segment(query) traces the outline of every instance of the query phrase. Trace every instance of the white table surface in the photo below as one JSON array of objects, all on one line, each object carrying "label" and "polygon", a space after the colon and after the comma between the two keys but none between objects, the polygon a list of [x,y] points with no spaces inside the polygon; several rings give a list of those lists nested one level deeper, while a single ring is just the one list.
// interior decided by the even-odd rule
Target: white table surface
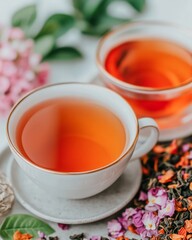
[{"label": "white table surface", "polygon": [[[51,73],[49,81],[52,83],[59,82],[75,81],[84,82],[89,82],[97,73],[95,62],[95,54],[98,38],[88,37],[80,35],[78,31],[71,31],[61,41],[67,44],[68,42],[80,47],[84,54],[84,60],[58,63],[51,64]],[[178,23],[183,26],[192,27],[192,0],[148,0],[148,5],[145,12],[135,18],[145,20],[160,20],[162,21]],[[52,1],[46,0],[0,0],[0,24],[9,25],[10,23],[10,18],[12,14],[16,9],[33,2],[38,3],[39,21],[41,23],[45,17],[54,12],[71,11],[70,0],[56,0]],[[65,232],[59,231],[60,239],[65,239],[71,234],[79,233],[83,232],[88,233],[91,235],[100,234],[106,235],[106,222],[96,222],[98,223],[80,226],[72,226],[70,230]],[[7,146],[5,134],[5,125],[6,119],[0,118],[0,154],[2,149]],[[14,208],[14,212],[25,212],[25,210],[17,203]],[[125,14],[125,10],[120,8],[117,10],[122,12],[122,14]],[[134,14],[133,10],[128,10],[130,15]]]}]

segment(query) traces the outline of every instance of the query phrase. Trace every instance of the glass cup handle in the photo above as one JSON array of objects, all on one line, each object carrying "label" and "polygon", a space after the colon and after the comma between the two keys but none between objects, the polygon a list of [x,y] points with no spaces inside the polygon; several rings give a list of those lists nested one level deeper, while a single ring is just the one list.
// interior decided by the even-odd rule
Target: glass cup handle
[{"label": "glass cup handle", "polygon": [[[138,120],[139,126],[139,137],[133,154],[131,158],[131,160],[137,159],[149,152],[154,146],[157,143],[159,135],[159,131],[157,123],[151,118],[142,118]],[[143,130],[143,134],[142,132]]]}]

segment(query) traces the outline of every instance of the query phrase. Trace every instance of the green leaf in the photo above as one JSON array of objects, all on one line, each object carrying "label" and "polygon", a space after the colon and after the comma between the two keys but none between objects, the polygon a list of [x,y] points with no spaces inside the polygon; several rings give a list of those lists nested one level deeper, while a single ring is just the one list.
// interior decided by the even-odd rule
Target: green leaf
[{"label": "green leaf", "polygon": [[88,0],[73,0],[73,4],[74,8],[80,12],[83,16],[83,18],[90,22],[95,18],[99,18],[102,13],[105,13],[107,10],[108,5],[115,0],[96,0],[92,1]]},{"label": "green leaf", "polygon": [[139,12],[142,12],[143,8],[144,9],[146,1],[144,0],[124,0],[127,2],[136,10]]},{"label": "green leaf", "polygon": [[46,58],[44,59],[49,60],[71,60],[79,58],[83,57],[82,56],[81,52],[77,49],[73,47],[62,47],[54,49],[46,56]]},{"label": "green leaf", "polygon": [[115,26],[116,26],[123,23],[128,22],[131,20],[127,18],[119,18],[111,16],[107,14],[103,14],[102,17],[99,18],[97,24],[96,22],[95,26],[89,26],[89,28],[85,29],[84,32],[86,34],[96,36],[100,36],[104,34],[108,31]]},{"label": "green leaf", "polygon": [[82,11],[85,18],[86,19],[90,19],[95,16],[95,15],[97,12],[97,10],[102,2],[104,1],[102,0],[96,0],[92,1],[85,1],[84,7]]},{"label": "green leaf", "polygon": [[73,7],[77,10],[79,11],[83,11],[82,10],[84,7],[85,1],[87,0],[72,0]]},{"label": "green leaf", "polygon": [[42,57],[44,57],[54,48],[55,44],[55,38],[51,35],[47,35],[40,37],[36,39],[35,38],[35,43],[34,50],[35,52],[42,55]]},{"label": "green leaf", "polygon": [[31,26],[36,18],[37,14],[37,12],[36,5],[30,5],[20,9],[13,14],[12,19],[12,26],[17,27],[19,27],[23,29],[24,31],[28,29],[27,28],[31,27]]},{"label": "green leaf", "polygon": [[47,35],[53,35],[56,39],[65,33],[75,25],[75,21],[74,17],[66,14],[55,14],[51,16],[47,19],[47,20],[42,28],[38,34],[38,36],[36,37]]},{"label": "green leaf", "polygon": [[0,235],[3,239],[4,240],[12,240],[13,238],[13,234],[18,230],[23,233],[28,233],[32,235],[33,235],[34,239],[38,237],[38,231],[44,232],[47,235],[49,235],[55,232],[55,230],[46,223],[41,220],[29,215],[21,214],[16,214],[14,215],[8,216],[4,221],[0,227]]}]

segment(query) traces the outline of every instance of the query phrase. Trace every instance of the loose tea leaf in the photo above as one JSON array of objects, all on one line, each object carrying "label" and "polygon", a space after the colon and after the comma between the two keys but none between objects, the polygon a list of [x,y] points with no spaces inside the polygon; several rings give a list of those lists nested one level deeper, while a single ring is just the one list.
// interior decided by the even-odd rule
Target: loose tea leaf
[{"label": "loose tea leaf", "polygon": [[70,237],[71,240],[84,240],[85,236],[85,234],[83,233],[79,234],[75,234],[71,236]]},{"label": "loose tea leaf", "polygon": [[30,234],[35,238],[39,237],[38,236],[38,231],[44,232],[47,235],[49,235],[55,232],[55,230],[50,226],[46,223],[41,220],[29,215],[21,214],[16,214],[14,215],[8,216],[4,221],[0,227],[0,235],[3,239],[4,240],[12,240],[13,236],[13,234],[17,231],[19,231],[23,233],[28,233]]}]

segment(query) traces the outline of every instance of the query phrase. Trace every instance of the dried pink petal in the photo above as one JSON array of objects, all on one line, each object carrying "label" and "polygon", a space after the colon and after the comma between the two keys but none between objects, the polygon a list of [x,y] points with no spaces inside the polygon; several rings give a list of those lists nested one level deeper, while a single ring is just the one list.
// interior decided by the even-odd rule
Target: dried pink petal
[{"label": "dried pink petal", "polygon": [[62,229],[63,230],[68,230],[70,227],[68,224],[58,223],[58,227]]},{"label": "dried pink petal", "polygon": [[158,217],[161,219],[165,217],[165,216],[169,216],[170,217],[174,214],[175,210],[175,200],[173,199],[171,200],[167,200],[166,206],[162,209],[158,211]]},{"label": "dried pink petal", "polygon": [[125,230],[122,226],[119,221],[114,219],[114,220],[108,222],[107,227],[109,236],[115,238],[120,237],[118,236],[123,236],[125,232]]}]

